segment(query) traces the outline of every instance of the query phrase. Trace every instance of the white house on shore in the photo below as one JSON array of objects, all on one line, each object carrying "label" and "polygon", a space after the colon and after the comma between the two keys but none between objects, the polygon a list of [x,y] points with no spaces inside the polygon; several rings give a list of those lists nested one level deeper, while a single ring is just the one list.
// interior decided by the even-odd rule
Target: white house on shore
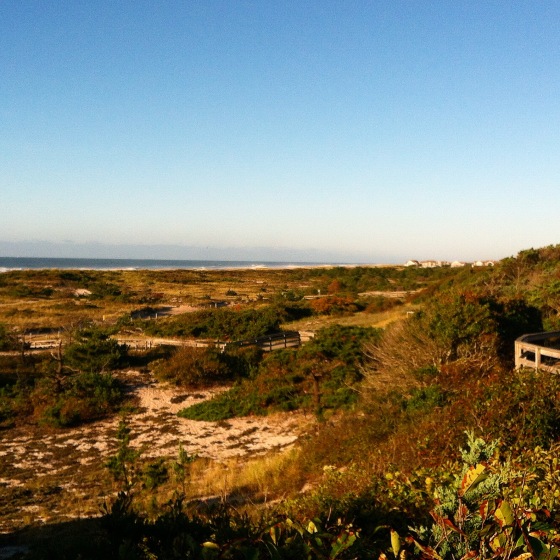
[{"label": "white house on shore", "polygon": [[[468,263],[460,261],[452,261],[454,262],[429,260],[425,261],[409,260],[405,264],[406,267],[430,268],[443,267],[449,267],[454,268],[465,267]],[[479,261],[481,260],[471,263],[471,267],[486,267],[495,265],[495,261],[490,260],[486,261]]]},{"label": "white house on shore", "polygon": [[406,268],[407,267],[432,268],[442,267],[451,265],[446,261],[442,261],[430,260],[424,261],[410,260],[405,263]]}]

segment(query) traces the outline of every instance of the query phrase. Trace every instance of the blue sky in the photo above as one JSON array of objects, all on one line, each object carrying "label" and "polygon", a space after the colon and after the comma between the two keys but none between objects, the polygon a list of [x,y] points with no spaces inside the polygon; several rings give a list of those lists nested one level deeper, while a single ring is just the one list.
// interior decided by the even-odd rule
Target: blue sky
[{"label": "blue sky", "polygon": [[560,1],[384,1],[227,1],[1,0],[0,5],[0,251],[3,256],[97,256],[189,258],[238,258],[364,262],[400,262],[409,258],[474,259],[506,257],[522,249],[560,243]]}]

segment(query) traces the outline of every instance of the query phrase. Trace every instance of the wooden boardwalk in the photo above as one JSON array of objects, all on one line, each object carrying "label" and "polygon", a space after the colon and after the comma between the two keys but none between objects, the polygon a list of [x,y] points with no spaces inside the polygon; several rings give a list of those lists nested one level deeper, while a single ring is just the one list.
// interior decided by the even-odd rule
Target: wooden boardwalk
[{"label": "wooden boardwalk", "polygon": [[515,341],[515,365],[516,369],[526,367],[556,373],[560,372],[560,331],[553,331],[537,333],[527,334],[520,337]]},{"label": "wooden boardwalk", "polygon": [[[286,331],[249,340],[233,341],[207,340],[164,338],[129,337],[121,336],[115,337],[119,344],[125,345],[132,350],[144,351],[157,346],[200,347],[216,346],[223,351],[238,347],[257,346],[266,352],[281,349],[298,347],[303,343],[309,341],[315,334],[311,332]],[[29,338],[24,342],[26,350],[37,351],[44,351],[58,348],[61,338],[51,336]]]}]

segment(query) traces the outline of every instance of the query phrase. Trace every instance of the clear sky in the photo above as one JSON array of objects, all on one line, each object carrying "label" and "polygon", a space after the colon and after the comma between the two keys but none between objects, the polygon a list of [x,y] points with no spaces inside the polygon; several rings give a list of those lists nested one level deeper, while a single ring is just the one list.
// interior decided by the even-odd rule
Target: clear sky
[{"label": "clear sky", "polygon": [[275,0],[152,0],[0,0],[0,256],[95,256],[201,258],[309,259],[354,262],[400,262],[409,258],[463,260],[507,257],[522,249],[560,243],[560,2],[556,0],[406,0]]}]

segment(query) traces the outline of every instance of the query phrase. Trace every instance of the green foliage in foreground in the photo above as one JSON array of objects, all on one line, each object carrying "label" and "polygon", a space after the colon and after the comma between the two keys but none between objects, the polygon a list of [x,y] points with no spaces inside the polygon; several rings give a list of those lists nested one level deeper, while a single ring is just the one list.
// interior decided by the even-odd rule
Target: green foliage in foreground
[{"label": "green foliage in foreground", "polygon": [[106,506],[104,516],[96,522],[95,539],[73,535],[68,541],[44,542],[33,553],[34,559],[59,558],[76,558],[96,560],[104,558],[148,560],[147,559],[176,560],[192,558],[202,560],[266,560],[352,560],[360,549],[359,533],[352,525],[334,521],[324,523],[319,520],[293,520],[284,516],[264,516],[257,521],[226,506],[221,506],[208,513],[189,513],[186,508],[182,496],[170,501],[161,515],[151,518],[134,511],[131,496],[120,493],[113,504]]},{"label": "green foliage in foreground", "polygon": [[214,507],[187,503],[181,492],[149,515],[138,509],[137,495],[141,476],[146,481],[156,478],[154,487],[145,482],[144,488],[154,488],[166,476],[167,467],[161,460],[141,470],[138,463],[138,455],[130,450],[126,425],[122,423],[118,434],[119,447],[107,465],[122,489],[112,501],[104,504],[102,517],[91,521],[95,537],[73,533],[71,539],[42,540],[38,545],[32,544],[31,558],[39,559],[56,557],[89,559],[98,558],[178,559],[185,558],[216,559],[253,559],[364,560],[374,558],[409,558],[421,560],[489,559],[498,558],[547,560],[557,558],[560,552],[560,471],[557,444],[547,451],[537,447],[516,455],[504,455],[495,441],[490,443],[468,432],[466,449],[461,450],[460,461],[449,462],[432,469],[425,468],[406,474],[388,466],[358,492],[349,491],[355,478],[363,476],[357,468],[339,469],[332,465],[324,466],[320,485],[301,499],[315,502],[319,509],[313,517],[300,514],[290,501],[253,518],[224,503]]},{"label": "green foliage in foreground", "polygon": [[559,477],[556,453],[546,453],[540,448],[535,449],[533,456],[525,455],[515,460],[501,460],[497,452],[498,442],[487,443],[469,432],[467,449],[462,451],[463,467],[447,484],[435,488],[434,505],[430,513],[433,520],[431,526],[418,526],[403,542],[395,532],[391,539],[391,550],[396,557],[405,547],[411,556],[425,559],[444,560],[458,558],[516,558],[551,559],[557,557],[560,552],[560,527],[555,517],[557,502]]}]

